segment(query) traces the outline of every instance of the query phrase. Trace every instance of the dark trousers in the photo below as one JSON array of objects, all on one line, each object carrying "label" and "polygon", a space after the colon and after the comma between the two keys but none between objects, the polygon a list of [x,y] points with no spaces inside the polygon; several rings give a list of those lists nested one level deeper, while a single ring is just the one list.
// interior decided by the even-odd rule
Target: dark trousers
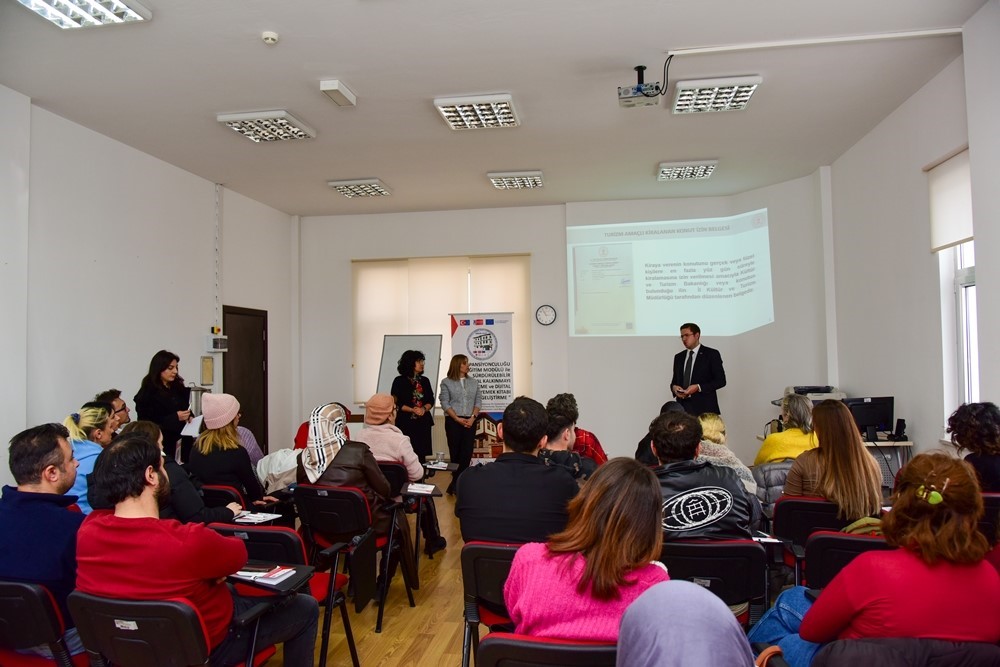
[{"label": "dark trousers", "polygon": [[450,461],[458,464],[458,468],[453,474],[453,479],[457,480],[460,474],[470,466],[474,445],[475,435],[475,428],[467,428],[450,417],[445,418],[445,429],[449,453]]},{"label": "dark trousers", "polygon": [[[309,594],[296,594],[285,599],[274,609],[262,616],[259,621],[256,648],[261,649],[273,644],[283,643],[284,667],[313,667],[318,617],[318,601]],[[253,629],[252,624],[238,633],[233,630],[211,653],[210,664],[215,667],[239,664],[245,660],[252,636]],[[234,616],[244,612],[263,600],[258,597],[242,597],[230,589],[234,602]]]}]

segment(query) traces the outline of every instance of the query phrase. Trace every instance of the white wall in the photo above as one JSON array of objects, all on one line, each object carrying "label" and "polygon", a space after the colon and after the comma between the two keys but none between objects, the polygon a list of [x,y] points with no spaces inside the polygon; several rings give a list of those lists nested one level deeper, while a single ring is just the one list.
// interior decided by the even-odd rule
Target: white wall
[{"label": "white wall", "polygon": [[[562,206],[478,210],[302,218],[300,231],[301,271],[302,419],[312,407],[328,401],[352,402],[353,398],[352,260],[387,258],[531,253],[531,304],[551,303],[565,313],[565,214]],[[565,335],[557,326],[543,327],[533,323],[531,385],[537,396],[554,395],[564,385],[567,361]],[[446,358],[449,344],[443,343]]]},{"label": "white wall", "polygon": [[[739,337],[705,341],[723,352],[730,384],[720,395],[736,453],[751,460],[759,444],[753,437],[776,412],[769,400],[779,397],[786,384],[824,383],[826,358],[823,311],[822,255],[816,179],[809,177],[731,198],[578,203],[560,207],[536,207],[382,215],[303,218],[302,224],[302,339],[304,407],[352,396],[351,259],[361,259],[528,252],[532,255],[532,307],[548,302],[565,314],[567,306],[565,224],[590,224],[723,215],[768,206],[775,277],[775,323]],[[581,405],[581,425],[597,433],[611,455],[631,455],[649,422],[668,397],[671,356],[680,349],[679,338],[568,338],[564,317],[552,328],[532,324],[532,395],[543,402],[558,392],[572,391]]]},{"label": "white wall", "polygon": [[1000,300],[996,296],[1000,291],[1000,266],[994,260],[1000,247],[1000,190],[997,186],[1000,175],[1000,121],[997,116],[1000,105],[997,66],[1000,61],[1000,0],[991,0],[963,27],[963,37],[968,120],[975,242],[977,258],[976,271],[979,325],[981,400],[1000,402],[1000,347],[996,343],[996,332],[1000,330]]},{"label": "white wall", "polygon": [[30,124],[31,106],[28,98],[0,85],[0,126],[5,130],[0,136],[0,233],[3,239],[0,243],[0,340],[0,366],[3,370],[4,381],[0,387],[0,484],[13,483],[7,463],[7,440],[25,427],[27,400],[24,389],[27,376],[27,364],[24,352],[27,339],[29,196],[28,180],[30,161]]},{"label": "white wall", "polygon": [[[293,237],[291,220],[289,216],[231,191],[223,191],[223,271],[222,300],[225,305],[266,310],[268,314],[268,432],[265,436],[271,451],[292,446],[293,437],[300,421],[293,417],[293,366],[299,362],[293,354],[292,340],[297,337],[297,326],[292,307],[294,297],[290,261]],[[221,367],[216,370],[221,379]]]},{"label": "white wall", "polygon": [[929,207],[927,176],[921,169],[964,145],[967,140],[962,62],[960,57],[909,99],[832,165],[836,285],[841,387],[851,395],[895,395],[895,416],[907,419],[907,431],[920,450],[936,447],[943,428],[943,375],[939,269],[937,256],[930,252]]},{"label": "white wall", "polygon": [[[5,170],[0,188],[0,210],[3,220],[3,350],[5,381],[3,413],[4,440],[27,426],[61,420],[99,391],[113,386],[122,390],[130,403],[154,351],[164,347],[181,356],[181,370],[188,380],[198,381],[198,359],[204,352],[204,338],[215,319],[214,231],[215,195],[214,184],[31,105],[29,101],[0,86],[0,118],[8,132],[0,144],[0,162]],[[272,440],[284,445],[291,440],[291,268],[292,218],[229,192],[222,228],[232,230],[223,270],[224,301],[270,311]],[[11,482],[7,465],[1,466],[0,481]]]}]

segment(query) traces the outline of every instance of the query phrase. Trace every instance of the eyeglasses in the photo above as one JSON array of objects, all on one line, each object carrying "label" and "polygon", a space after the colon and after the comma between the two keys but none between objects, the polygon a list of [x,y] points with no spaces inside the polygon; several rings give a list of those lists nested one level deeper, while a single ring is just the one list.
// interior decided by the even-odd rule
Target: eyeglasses
[{"label": "eyeglasses", "polygon": [[122,413],[123,412],[127,412],[129,409],[127,405],[123,405],[122,407],[116,410],[114,410],[114,414]]}]

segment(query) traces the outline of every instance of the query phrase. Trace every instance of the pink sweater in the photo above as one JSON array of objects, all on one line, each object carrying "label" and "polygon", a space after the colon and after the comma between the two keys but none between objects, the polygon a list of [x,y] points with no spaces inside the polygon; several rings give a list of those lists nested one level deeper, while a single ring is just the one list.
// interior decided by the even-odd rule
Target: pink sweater
[{"label": "pink sweater", "polygon": [[626,609],[638,596],[657,583],[670,580],[665,567],[659,563],[652,563],[639,567],[627,576],[627,583],[620,588],[618,598],[606,601],[596,600],[587,593],[581,594],[575,590],[583,574],[585,562],[580,554],[560,554],[549,558],[546,544],[540,543],[529,543],[522,546],[515,556],[504,590],[506,605],[519,634],[578,640],[615,642],[618,638],[620,621]]}]

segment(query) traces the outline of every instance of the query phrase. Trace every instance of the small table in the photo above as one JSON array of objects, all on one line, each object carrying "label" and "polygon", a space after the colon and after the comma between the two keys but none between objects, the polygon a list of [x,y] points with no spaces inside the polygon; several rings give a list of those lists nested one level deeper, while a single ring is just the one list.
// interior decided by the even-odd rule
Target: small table
[{"label": "small table", "polygon": [[[433,487],[431,492],[427,492],[410,490],[413,483],[407,483],[402,488],[400,492],[402,496],[417,499],[416,527],[414,545],[414,560],[419,563],[421,526],[421,519],[423,504],[423,500],[426,498],[443,497],[443,493],[433,484],[427,485]],[[457,464],[448,464],[453,465],[457,468]]]}]

